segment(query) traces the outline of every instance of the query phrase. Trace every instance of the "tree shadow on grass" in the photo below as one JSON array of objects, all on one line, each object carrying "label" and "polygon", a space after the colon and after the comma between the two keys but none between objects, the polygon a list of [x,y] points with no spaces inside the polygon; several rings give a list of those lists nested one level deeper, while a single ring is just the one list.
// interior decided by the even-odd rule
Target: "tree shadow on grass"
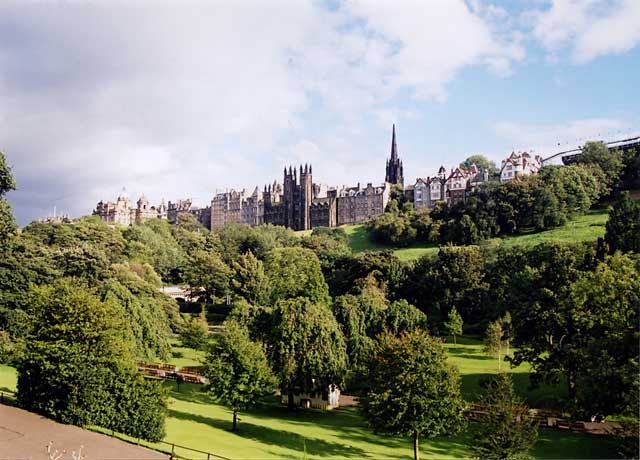
[{"label": "tree shadow on grass", "polygon": [[[513,381],[517,394],[532,408],[557,409],[562,409],[563,405],[563,401],[567,396],[566,386],[562,384],[552,385],[542,383],[537,387],[532,386],[530,380],[530,374],[525,372],[511,372],[510,375]],[[488,381],[497,375],[493,373],[479,373],[477,374],[466,374],[461,376],[461,384],[463,397],[468,401],[474,401],[478,400],[485,390],[481,383]]]},{"label": "tree shadow on grass", "polygon": [[[300,453],[301,455],[292,455],[291,458],[300,458],[306,449],[306,454],[313,457],[334,458],[363,458],[369,456],[363,449],[344,444],[332,442],[316,438],[307,438],[296,433],[281,430],[277,430],[264,426],[260,426],[250,423],[241,421],[235,434],[240,438],[250,439],[266,445],[272,445],[286,448]],[[179,419],[208,425],[222,430],[229,431],[232,424],[230,419],[226,421],[218,419],[169,409],[169,416]]]}]

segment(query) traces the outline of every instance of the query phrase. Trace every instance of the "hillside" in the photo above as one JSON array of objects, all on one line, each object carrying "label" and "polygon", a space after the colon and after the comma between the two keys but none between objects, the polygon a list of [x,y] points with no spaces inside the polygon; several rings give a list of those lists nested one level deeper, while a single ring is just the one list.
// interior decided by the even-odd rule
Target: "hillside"
[{"label": "hillside", "polygon": [[[604,236],[606,223],[608,216],[608,210],[593,210],[586,214],[568,222],[565,226],[542,232],[534,232],[502,238],[495,238],[481,243],[492,247],[521,245],[526,246],[532,246],[547,241],[593,241],[600,237]],[[351,248],[354,252],[371,251],[377,251],[391,249],[397,257],[404,261],[414,260],[426,254],[432,254],[438,252],[438,247],[434,245],[423,244],[402,248],[396,248],[379,244],[371,240],[364,227],[361,223],[360,225],[343,226],[349,236]]]}]

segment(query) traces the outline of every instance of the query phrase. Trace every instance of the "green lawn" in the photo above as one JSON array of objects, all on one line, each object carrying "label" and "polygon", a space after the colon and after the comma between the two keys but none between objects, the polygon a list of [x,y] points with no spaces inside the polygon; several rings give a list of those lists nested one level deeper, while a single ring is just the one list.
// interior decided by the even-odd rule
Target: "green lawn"
[{"label": "green lawn", "polygon": [[377,243],[371,240],[362,223],[357,225],[349,225],[342,227],[348,235],[351,248],[354,252],[373,251],[378,251],[390,249],[400,260],[409,261],[417,259],[426,254],[435,254],[438,250],[437,246],[430,244],[418,244],[402,248],[394,248]]},{"label": "green lawn", "polygon": [[[604,236],[606,223],[608,216],[608,210],[594,210],[569,222],[565,226],[547,231],[535,233],[530,233],[502,238],[495,238],[481,243],[486,246],[496,248],[500,246],[531,246],[548,241],[592,241]],[[389,249],[400,259],[404,261],[416,260],[426,254],[435,254],[438,250],[437,245],[419,244],[404,248],[396,248],[380,244],[371,240],[363,225],[350,225],[342,227],[349,237],[350,245],[354,252],[371,251],[378,251]]]},{"label": "green lawn", "polygon": [[531,233],[515,236],[503,238],[497,238],[487,241],[487,244],[491,245],[516,246],[514,245],[529,246],[533,246],[543,242],[556,241],[560,242],[581,241],[593,241],[600,237],[604,237],[605,231],[605,227],[608,217],[608,210],[593,210],[586,214],[568,222],[565,226],[543,232]]},{"label": "green lawn", "polygon": [[[462,391],[465,398],[470,401],[477,400],[483,391],[481,385],[482,381],[497,373],[498,369],[498,363],[497,358],[489,356],[483,352],[483,344],[479,338],[457,337],[457,344],[449,337],[446,346],[451,362],[458,367],[461,378]],[[501,369],[511,374],[518,394],[533,408],[557,408],[559,400],[566,396],[566,387],[562,385],[551,386],[542,384],[537,388],[530,388],[529,376],[530,366],[526,363],[512,369],[503,359],[501,365]]]},{"label": "green lawn", "polygon": [[[376,435],[369,430],[355,408],[341,408],[333,411],[301,410],[291,412],[270,397],[262,406],[246,414],[241,413],[238,433],[230,432],[232,412],[217,404],[200,386],[183,384],[179,393],[174,382],[165,382],[171,391],[165,441],[221,455],[234,460],[249,459],[360,459],[412,459],[412,445],[410,440]],[[615,457],[615,451],[608,438],[567,432],[542,430],[534,451],[534,459],[591,459]],[[497,369],[497,360],[483,355],[480,340],[463,337],[456,344],[450,343],[446,345],[452,361],[460,370],[464,394],[467,399],[474,399],[478,393],[480,379],[495,373]],[[467,432],[454,437],[425,440],[421,443],[421,457],[426,459],[447,458],[455,459],[469,458],[468,446],[471,441]],[[563,390],[549,387],[534,391],[528,390],[528,367],[522,366],[512,371],[519,393],[533,402],[543,394],[556,396]],[[15,390],[15,369],[0,365],[0,386],[7,390]],[[204,459],[206,455],[183,451],[177,448],[175,453],[187,458]],[[155,448],[169,452],[171,448],[165,444],[154,444]]]},{"label": "green lawn", "polygon": [[196,352],[194,349],[182,347],[178,337],[170,337],[169,340],[171,347],[171,355],[168,364],[173,364],[180,368],[186,367],[202,366],[202,362],[199,360],[205,357],[205,352],[200,351]]}]

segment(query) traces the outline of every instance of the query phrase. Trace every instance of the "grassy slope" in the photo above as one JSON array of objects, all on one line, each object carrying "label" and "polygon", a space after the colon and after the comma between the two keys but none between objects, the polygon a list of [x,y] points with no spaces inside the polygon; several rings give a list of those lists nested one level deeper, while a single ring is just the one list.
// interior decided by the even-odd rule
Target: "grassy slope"
[{"label": "grassy slope", "polygon": [[[604,210],[594,210],[569,222],[565,226],[551,230],[537,233],[529,233],[516,236],[501,238],[495,238],[482,243],[491,247],[523,245],[532,246],[545,241],[591,241],[604,236],[608,212]],[[382,245],[372,241],[366,232],[363,225],[353,225],[343,227],[349,236],[352,249],[356,252],[391,249],[398,258],[405,261],[414,260],[424,255],[437,253],[438,249],[435,245],[424,244],[411,246],[406,248],[395,248]]]},{"label": "grassy slope", "polygon": [[[198,385],[182,385],[179,394],[173,382],[166,382],[172,391],[169,406],[166,441],[222,455],[235,460],[246,459],[297,459],[306,457],[332,459],[342,458],[403,459],[412,457],[411,440],[375,435],[369,430],[355,408],[344,408],[326,412],[313,410],[289,412],[273,398],[249,413],[240,415],[240,430],[236,433],[230,433],[231,412],[213,401]],[[542,431],[534,452],[535,458],[547,459],[566,458],[583,459],[610,458],[615,455],[606,438],[565,432]],[[478,394],[478,379],[496,372],[496,360],[483,356],[480,341],[462,337],[457,344],[447,343],[452,362],[460,368],[465,397],[472,399]],[[469,434],[463,433],[457,437],[422,441],[421,452],[423,458],[468,458]],[[534,402],[540,394],[527,390],[527,367],[522,367],[513,371],[518,391]],[[15,389],[15,369],[0,365],[0,387]],[[193,453],[176,449],[176,453],[191,458],[207,458]],[[554,388],[544,388],[538,391],[544,394],[555,394],[558,390]],[[167,445],[158,444],[156,448],[171,451]]]}]

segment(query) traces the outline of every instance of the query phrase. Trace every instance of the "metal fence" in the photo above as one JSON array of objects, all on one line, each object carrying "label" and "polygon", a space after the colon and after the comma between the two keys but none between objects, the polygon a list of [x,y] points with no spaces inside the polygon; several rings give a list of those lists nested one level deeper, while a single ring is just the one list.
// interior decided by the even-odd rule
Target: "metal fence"
[{"label": "metal fence", "polygon": [[[216,459],[227,460],[231,460],[230,458],[210,452],[200,450],[178,444],[165,441],[160,441],[156,443],[152,443],[139,438],[135,438],[107,429],[96,427],[89,427],[92,431],[118,439],[122,441],[156,450],[170,455],[172,459],[197,460],[212,460]],[[3,391],[0,391],[0,404],[11,405],[15,405],[15,394]],[[167,446],[167,449],[158,449],[158,445]]]}]

